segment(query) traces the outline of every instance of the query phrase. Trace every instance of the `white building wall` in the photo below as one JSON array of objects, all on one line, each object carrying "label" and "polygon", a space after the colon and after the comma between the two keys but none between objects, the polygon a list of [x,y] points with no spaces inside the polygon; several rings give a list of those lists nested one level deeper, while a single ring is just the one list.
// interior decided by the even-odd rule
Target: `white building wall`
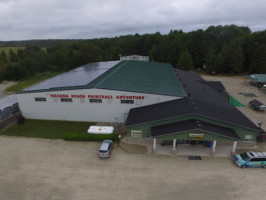
[{"label": "white building wall", "polygon": [[[117,122],[121,123],[125,122],[125,119],[131,108],[143,106],[167,101],[181,98],[183,97],[178,97],[159,95],[147,94],[131,92],[127,92],[111,90],[97,89],[82,89],[78,90],[73,90],[61,91],[49,92],[31,93],[17,94],[18,103],[21,110],[23,116],[30,119],[64,120],[71,121],[81,121],[104,122]],[[72,98],[72,102],[61,102],[60,98],[54,98],[53,95],[68,95],[71,99],[71,95],[85,95],[85,98]],[[117,99],[117,96],[127,96],[127,98],[144,98],[142,99],[134,99],[134,104],[121,104],[120,99]],[[100,99],[102,99],[102,103],[90,103],[89,100],[88,95],[104,95],[105,97]],[[46,101],[35,101],[36,96],[38,98],[46,97]]]}]

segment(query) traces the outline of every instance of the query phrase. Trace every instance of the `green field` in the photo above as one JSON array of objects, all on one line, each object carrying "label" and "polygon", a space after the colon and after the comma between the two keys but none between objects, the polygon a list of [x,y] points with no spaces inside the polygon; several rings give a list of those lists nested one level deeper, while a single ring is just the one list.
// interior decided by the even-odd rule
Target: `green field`
[{"label": "green field", "polygon": [[86,122],[76,122],[60,121],[38,120],[31,120],[27,119],[24,124],[20,125],[16,124],[13,125],[1,133],[0,132],[1,135],[14,136],[31,137],[38,138],[59,139],[63,139],[65,134],[70,132],[81,133],[87,133],[88,128],[92,125],[94,125],[94,123]]},{"label": "green field", "polygon": [[10,49],[16,53],[18,50],[19,49],[24,49],[27,47],[0,47],[0,54],[3,50],[7,55],[9,55],[9,51]]},{"label": "green field", "polygon": [[45,73],[41,73],[37,74],[30,78],[28,78],[24,80],[19,81],[18,83],[12,86],[9,87],[4,91],[9,92],[15,92],[13,93],[19,92],[25,88],[29,87],[35,84],[40,82],[57,75],[63,72],[43,72]]},{"label": "green field", "polygon": [[[10,49],[16,53],[17,53],[18,49],[24,49],[27,47],[0,47],[0,53],[3,51],[7,54],[5,55],[9,55],[9,51]],[[41,49],[45,51],[46,49],[46,47],[42,47]]]}]

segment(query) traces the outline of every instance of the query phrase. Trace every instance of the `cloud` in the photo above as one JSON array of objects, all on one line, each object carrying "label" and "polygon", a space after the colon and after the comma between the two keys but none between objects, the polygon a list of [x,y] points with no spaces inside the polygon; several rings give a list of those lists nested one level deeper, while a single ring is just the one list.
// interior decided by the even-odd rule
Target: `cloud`
[{"label": "cloud", "polygon": [[86,38],[107,37],[118,36],[122,34],[147,33],[157,32],[166,33],[171,29],[181,29],[185,31],[189,31],[201,28],[204,29],[211,25],[215,25],[236,24],[242,26],[248,26],[254,31],[266,29],[266,2],[263,0],[258,0],[254,1],[250,0],[182,0],[130,0],[126,1],[118,0],[55,0],[41,0],[37,1],[33,0],[0,0],[0,40],[46,39],[50,38],[59,39]]}]

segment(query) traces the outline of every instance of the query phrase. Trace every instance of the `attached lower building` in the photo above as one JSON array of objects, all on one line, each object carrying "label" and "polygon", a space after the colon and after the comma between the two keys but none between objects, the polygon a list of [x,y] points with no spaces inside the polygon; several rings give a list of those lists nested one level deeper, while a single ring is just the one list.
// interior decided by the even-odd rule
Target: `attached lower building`
[{"label": "attached lower building", "polygon": [[214,147],[217,141],[234,141],[234,149],[237,141],[256,141],[256,137],[260,133],[261,129],[259,128],[229,102],[227,93],[224,91],[222,86],[216,82],[209,82],[204,80],[197,74],[176,69],[175,70],[176,76],[186,93],[186,97],[179,99],[138,108],[132,108],[129,113],[126,123],[128,137],[154,138],[154,145],[156,145],[156,139],[165,142],[169,142],[174,144],[202,144],[207,146],[212,142]]}]

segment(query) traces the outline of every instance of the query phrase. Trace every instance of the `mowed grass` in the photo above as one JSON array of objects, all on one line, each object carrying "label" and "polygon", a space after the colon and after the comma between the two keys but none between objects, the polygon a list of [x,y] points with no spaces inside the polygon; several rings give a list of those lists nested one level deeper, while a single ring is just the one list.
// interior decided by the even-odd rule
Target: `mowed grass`
[{"label": "mowed grass", "polygon": [[16,84],[9,87],[4,91],[9,92],[14,92],[14,93],[22,91],[23,89],[31,86],[35,84],[40,82],[57,75],[63,72],[45,72],[33,76],[33,77],[25,79],[20,81]]},{"label": "mowed grass", "polygon": [[68,133],[74,132],[75,133],[87,133],[87,131],[91,125],[94,125],[94,123],[86,122],[76,122],[60,121],[38,120],[34,120],[26,119],[25,123],[21,125],[15,124],[10,127],[1,133],[0,132],[1,135],[12,136],[30,137],[35,138],[59,139],[63,139],[65,134]]}]

